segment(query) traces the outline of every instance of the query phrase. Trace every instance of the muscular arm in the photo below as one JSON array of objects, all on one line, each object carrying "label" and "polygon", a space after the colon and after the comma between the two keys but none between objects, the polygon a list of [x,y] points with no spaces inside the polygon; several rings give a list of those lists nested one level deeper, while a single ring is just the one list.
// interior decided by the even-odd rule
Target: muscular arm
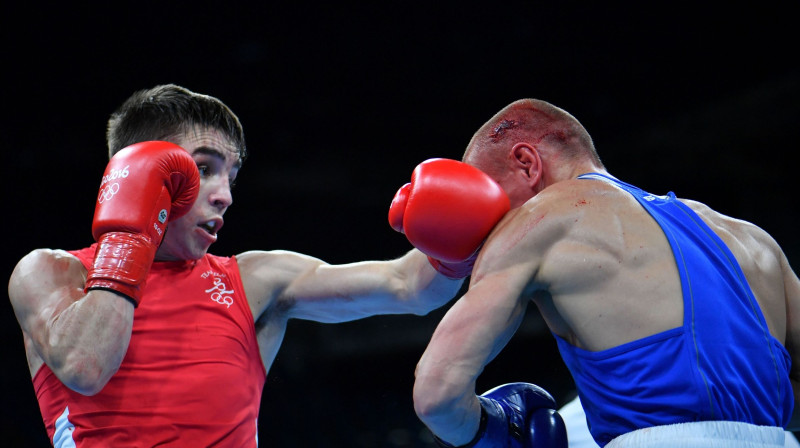
[{"label": "muscular arm", "polygon": [[358,319],[378,314],[403,314],[407,313],[423,315],[441,306],[455,296],[463,280],[451,280],[438,273],[432,268],[425,255],[415,249],[400,258],[388,261],[370,261],[339,265],[331,265],[312,257],[296,253],[279,251],[265,252],[248,252],[238,256],[247,295],[256,320],[267,310],[274,310],[284,313],[286,317],[313,320],[321,322],[340,322]]},{"label": "muscular arm", "polygon": [[8,289],[9,297],[24,335],[29,366],[33,376],[44,362],[66,386],[84,395],[92,395],[100,391],[117,370],[127,350],[131,332],[134,308],[130,301],[116,294],[101,290],[90,291],[87,295],[83,291],[87,272],[78,259],[63,251],[40,249],[32,252],[23,258],[17,265],[11,276]]},{"label": "muscular arm", "polygon": [[259,347],[263,363],[268,371],[281,345],[289,318],[296,318],[328,323],[348,321],[379,314],[425,314],[449,301],[458,291],[463,281],[450,279],[438,273],[432,268],[425,255],[415,249],[402,257],[389,261],[371,261],[340,265],[331,265],[313,257],[288,251],[250,251],[237,256],[246,295],[257,326]]},{"label": "muscular arm", "polygon": [[[524,316],[528,304],[538,289],[537,278],[547,254],[564,235],[565,223],[571,223],[575,220],[549,205],[535,199],[524,206],[509,212],[497,226],[487,240],[475,268],[468,292],[453,305],[438,326],[417,366],[413,394],[415,411],[419,417],[437,437],[455,446],[469,443],[478,431],[481,412],[475,389],[478,376],[506,345],[518,328]],[[563,201],[552,201],[557,205]]]},{"label": "muscular arm", "polygon": [[469,291],[450,309],[438,326],[416,369],[416,379],[413,393],[415,409],[420,418],[438,437],[455,445],[467,444],[478,430],[480,413],[479,403],[475,393],[476,380],[484,368],[506,345],[521,323],[528,302],[519,299],[530,274],[523,265],[486,275],[472,284]]}]

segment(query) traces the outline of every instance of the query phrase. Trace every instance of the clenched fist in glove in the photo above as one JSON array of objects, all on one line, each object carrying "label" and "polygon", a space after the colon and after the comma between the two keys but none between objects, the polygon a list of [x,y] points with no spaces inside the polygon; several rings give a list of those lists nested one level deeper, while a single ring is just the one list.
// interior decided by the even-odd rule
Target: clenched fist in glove
[{"label": "clenched fist in glove", "polygon": [[108,163],[101,184],[94,215],[92,233],[98,245],[92,267],[89,271],[85,289],[108,289],[124,295],[138,305],[146,277],[163,236],[168,222],[187,213],[196,199],[199,191],[199,174],[195,163],[190,155],[182,148],[171,143],[160,141],[150,141],[135,144],[120,150]]},{"label": "clenched fist in glove", "polygon": [[411,182],[400,188],[393,199],[389,213],[389,223],[397,231],[405,234],[411,244],[427,255],[433,266],[441,273],[451,278],[463,278],[470,275],[480,247],[488,234],[510,207],[509,199],[500,186],[486,174],[475,167],[456,160],[437,158],[427,160],[418,165],[412,173]]}]

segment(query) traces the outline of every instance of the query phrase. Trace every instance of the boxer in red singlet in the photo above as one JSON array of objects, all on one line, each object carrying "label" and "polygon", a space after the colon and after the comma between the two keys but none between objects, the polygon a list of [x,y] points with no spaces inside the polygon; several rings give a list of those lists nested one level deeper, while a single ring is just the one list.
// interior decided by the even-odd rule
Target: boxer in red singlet
[{"label": "boxer in red singlet", "polygon": [[[81,250],[36,249],[20,260],[9,281],[9,296],[24,336],[28,363],[48,435],[55,447],[126,447],[185,446],[257,447],[257,417],[265,377],[281,345],[289,318],[337,323],[379,314],[425,314],[451,300],[468,274],[484,234],[470,235],[470,226],[460,230],[457,214],[444,229],[418,215],[402,229],[421,237],[424,245],[449,258],[441,261],[414,249],[398,259],[332,266],[312,256],[284,251],[251,251],[227,258],[207,254],[223,225],[223,216],[232,202],[231,186],[245,157],[245,138],[238,119],[220,100],[170,84],[134,93],[110,118],[107,138],[111,158],[100,184],[92,228],[95,243]],[[491,195],[479,220],[488,220],[479,232],[487,232],[505,211],[509,202],[496,184],[494,190],[474,192]],[[464,240],[438,244],[442,235],[464,234]],[[463,197],[462,205],[474,209],[474,197]],[[459,167],[436,176],[459,176]],[[410,198],[415,205],[427,199]]]}]

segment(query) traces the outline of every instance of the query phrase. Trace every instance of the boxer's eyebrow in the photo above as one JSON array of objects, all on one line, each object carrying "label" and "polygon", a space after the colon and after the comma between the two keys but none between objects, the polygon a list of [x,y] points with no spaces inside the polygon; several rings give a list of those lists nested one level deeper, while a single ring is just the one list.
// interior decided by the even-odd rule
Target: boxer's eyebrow
[{"label": "boxer's eyebrow", "polygon": [[[226,154],[218,149],[213,147],[205,146],[201,146],[193,149],[193,154],[200,154],[210,156],[218,159],[222,161],[226,161]],[[232,167],[237,169],[241,168],[242,162],[241,158],[237,152],[236,155],[237,159]]]}]

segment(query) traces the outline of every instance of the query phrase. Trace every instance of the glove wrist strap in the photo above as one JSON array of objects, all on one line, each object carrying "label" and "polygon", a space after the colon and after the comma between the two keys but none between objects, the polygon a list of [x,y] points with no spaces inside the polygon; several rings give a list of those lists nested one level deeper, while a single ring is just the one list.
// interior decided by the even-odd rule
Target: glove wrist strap
[{"label": "glove wrist strap", "polygon": [[110,232],[102,235],[98,240],[98,244],[92,267],[88,273],[85,291],[96,289],[104,289],[119,293],[132,300],[137,307],[139,303],[143,287],[157,248],[146,235],[124,232]]}]

